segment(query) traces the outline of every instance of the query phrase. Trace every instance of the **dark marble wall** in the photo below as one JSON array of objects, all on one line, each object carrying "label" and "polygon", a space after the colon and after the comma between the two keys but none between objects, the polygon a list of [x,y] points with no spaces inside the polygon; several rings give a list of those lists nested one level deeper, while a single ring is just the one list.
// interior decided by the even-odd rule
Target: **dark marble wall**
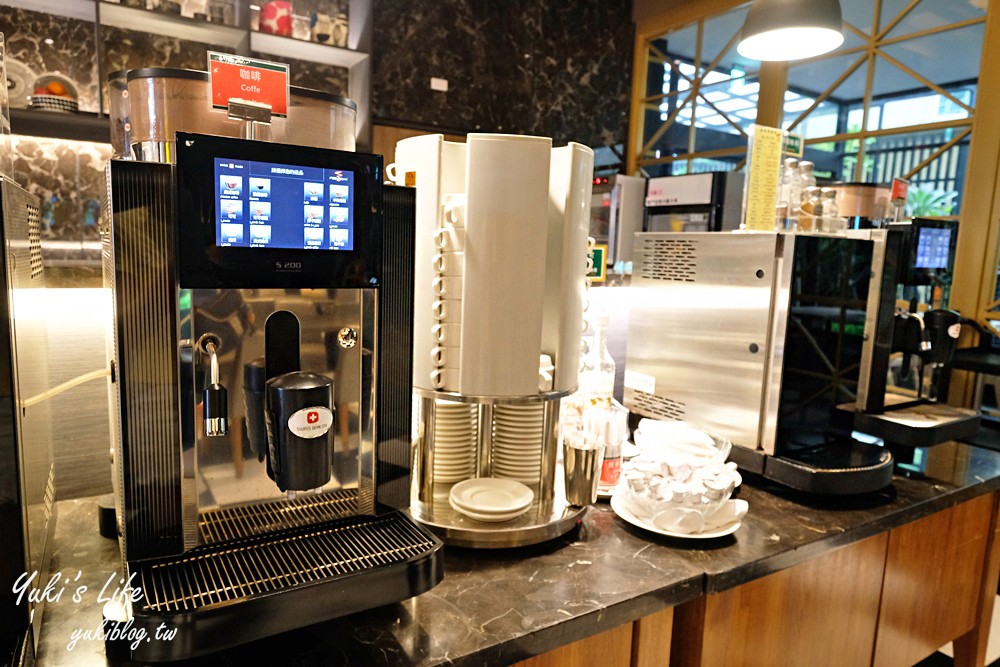
[{"label": "dark marble wall", "polygon": [[[78,90],[80,111],[98,111],[98,76],[94,24],[90,22],[0,5],[0,30],[6,35],[8,66],[13,74],[24,71],[19,65],[26,66],[36,77],[46,73],[58,72],[73,81]],[[11,102],[13,106],[24,106],[28,105]],[[18,62],[13,65],[9,64],[11,60]]]},{"label": "dark marble wall", "polygon": [[[412,123],[456,130],[525,133],[552,136],[558,144],[571,140],[594,146],[622,143],[626,140],[633,31],[630,2],[537,0],[511,0],[503,3],[480,0],[373,0],[374,32],[372,99],[375,121]],[[446,78],[450,84],[447,93],[430,90],[430,77]]]}]

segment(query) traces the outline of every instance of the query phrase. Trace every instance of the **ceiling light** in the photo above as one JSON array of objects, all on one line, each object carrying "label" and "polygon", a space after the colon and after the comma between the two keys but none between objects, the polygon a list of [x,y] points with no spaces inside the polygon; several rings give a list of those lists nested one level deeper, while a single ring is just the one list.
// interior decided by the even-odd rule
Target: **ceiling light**
[{"label": "ceiling light", "polygon": [[787,61],[807,58],[831,51],[843,43],[843,23],[839,0],[754,0],[745,19],[740,42],[737,47],[738,53],[745,58],[762,61]]}]

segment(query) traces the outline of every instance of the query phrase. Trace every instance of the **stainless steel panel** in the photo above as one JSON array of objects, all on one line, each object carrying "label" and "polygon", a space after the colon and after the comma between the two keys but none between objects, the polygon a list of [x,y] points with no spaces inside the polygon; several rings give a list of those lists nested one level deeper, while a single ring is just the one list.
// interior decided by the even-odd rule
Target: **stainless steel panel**
[{"label": "stainless steel panel", "polygon": [[636,235],[636,263],[632,285],[641,292],[635,297],[630,315],[624,402],[631,410],[647,416],[688,420],[747,448],[758,449],[767,356],[777,238],[777,234],[645,233]]},{"label": "stainless steel panel", "polygon": [[[361,467],[365,467],[368,485],[358,497],[368,507],[367,514],[374,510],[373,471],[374,452],[373,407],[363,416],[361,406],[374,406],[373,364],[375,290],[342,289],[338,290],[280,289],[232,290],[194,289],[191,293],[190,339],[195,341],[208,332],[220,338],[219,365],[221,382],[228,390],[230,432],[224,437],[207,437],[200,425],[200,398],[204,389],[205,374],[194,371],[194,390],[185,396],[184,413],[198,415],[193,431],[196,441],[197,514],[256,503],[264,503],[287,498],[268,475],[265,464],[243,442],[243,365],[264,355],[264,324],[268,315],[278,309],[295,313],[301,328],[301,369],[321,374],[334,379],[335,416],[331,478],[322,491],[360,490]],[[359,330],[361,343],[346,349],[336,343],[337,333],[346,326]],[[369,309],[370,317],[363,317],[363,307]],[[310,522],[291,520],[290,525]],[[180,321],[189,321],[183,312]],[[191,363],[200,363],[197,354]]]},{"label": "stainless steel panel", "polygon": [[[39,573],[37,581],[48,581],[51,540],[55,522],[53,515],[56,490],[53,461],[54,430],[52,424],[55,403],[46,393],[62,381],[59,368],[51,367],[48,360],[51,313],[39,304],[41,294],[45,291],[45,276],[42,268],[39,241],[39,208],[37,198],[7,179],[0,177],[6,275],[5,280],[10,318],[11,361],[10,378],[13,385],[14,441],[8,445],[17,448],[18,469],[3,471],[18,480],[23,534],[22,549],[27,561],[16,565],[24,571]],[[44,601],[27,603],[36,643],[44,609]],[[58,322],[51,322],[57,330]]]},{"label": "stainless steel panel", "polygon": [[775,277],[772,301],[771,327],[767,352],[768,364],[760,425],[760,449],[772,456],[775,452],[777,436],[779,408],[781,400],[782,376],[790,299],[790,285],[793,273],[794,259],[794,240],[786,235],[778,235],[778,241],[773,272]]}]

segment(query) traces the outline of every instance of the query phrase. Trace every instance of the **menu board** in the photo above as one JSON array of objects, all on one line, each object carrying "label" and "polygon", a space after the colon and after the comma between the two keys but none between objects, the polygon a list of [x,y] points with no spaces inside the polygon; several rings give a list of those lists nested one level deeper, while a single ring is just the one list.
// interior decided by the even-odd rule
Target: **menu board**
[{"label": "menu board", "polygon": [[782,145],[784,132],[779,129],[755,124],[751,129],[748,168],[745,184],[743,219],[744,230],[774,230],[775,222]]},{"label": "menu board", "polygon": [[220,247],[237,247],[350,251],[354,249],[354,175],[353,171],[222,158],[214,158],[214,174],[217,206],[216,213],[216,245]]}]

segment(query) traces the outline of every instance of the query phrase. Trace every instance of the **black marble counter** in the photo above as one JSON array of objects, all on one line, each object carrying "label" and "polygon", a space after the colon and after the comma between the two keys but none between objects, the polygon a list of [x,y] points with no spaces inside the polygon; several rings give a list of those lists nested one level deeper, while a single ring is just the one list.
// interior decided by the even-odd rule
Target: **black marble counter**
[{"label": "black marble counter", "polygon": [[[911,471],[900,470],[889,490],[861,500],[818,500],[785,491],[756,479],[746,479],[738,494],[749,502],[751,511],[736,534],[716,540],[675,540],[646,533],[621,522],[605,504],[593,507],[577,530],[563,538],[531,548],[496,552],[447,548],[444,581],[435,589],[414,599],[256,642],[189,664],[220,665],[259,664],[265,660],[285,665],[462,665],[507,664],[636,619],[707,593],[720,591],[817,556],[836,547],[853,542],[1000,488],[1000,453],[948,443],[923,452]],[[76,628],[95,628],[101,620],[97,592],[119,565],[116,544],[97,535],[96,503],[88,499],[60,503],[53,566],[71,578],[82,570],[80,581],[92,587],[79,604],[71,602],[74,581],[61,601],[46,606],[40,658],[42,667],[53,665],[104,665],[102,643],[81,639],[72,651],[66,650]]]}]

